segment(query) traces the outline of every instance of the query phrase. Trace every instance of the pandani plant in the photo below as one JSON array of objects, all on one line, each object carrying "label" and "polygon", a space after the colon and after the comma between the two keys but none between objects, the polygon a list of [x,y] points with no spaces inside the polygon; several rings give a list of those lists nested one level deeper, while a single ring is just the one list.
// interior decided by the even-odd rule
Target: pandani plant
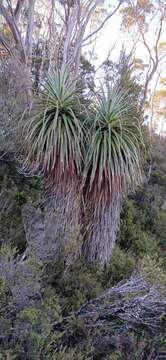
[{"label": "pandani plant", "polygon": [[84,186],[85,220],[85,238],[83,246],[83,254],[88,261],[105,266],[110,260],[115,243],[120,220],[120,214],[123,196],[136,185],[140,183],[142,179],[142,170],[141,166],[142,162],[142,154],[143,141],[136,106],[129,98],[128,92],[117,87],[111,88],[108,86],[102,89],[96,96],[96,101],[94,105],[95,117],[91,122],[91,135],[87,147],[83,176]]},{"label": "pandani plant", "polygon": [[127,92],[118,87],[102,89],[96,96],[91,115],[96,114],[85,121],[81,108],[80,99],[75,80],[71,80],[68,67],[62,70],[51,71],[41,88],[41,92],[34,104],[30,116],[27,121],[26,128],[27,163],[39,167],[45,178],[46,186],[55,202],[56,208],[60,209],[59,220],[66,231],[68,238],[78,231],[78,239],[80,233],[80,222],[82,227],[81,232],[84,236],[84,240],[82,248],[82,255],[89,261],[103,266],[109,262],[115,242],[119,225],[121,208],[123,196],[131,189],[141,182],[142,178],[141,157],[143,142],[136,106],[129,97]]},{"label": "pandani plant", "polygon": [[67,67],[62,70],[52,70],[48,75],[46,80],[42,85],[40,93],[33,105],[32,109],[25,126],[26,134],[27,163],[39,168],[43,175],[45,180],[45,188],[50,190],[52,200],[54,198],[55,205],[60,211],[62,221],[64,227],[76,229],[79,223],[80,201],[80,176],[82,171],[84,135],[84,124],[82,118],[78,93],[75,80],[71,80],[69,70]]}]

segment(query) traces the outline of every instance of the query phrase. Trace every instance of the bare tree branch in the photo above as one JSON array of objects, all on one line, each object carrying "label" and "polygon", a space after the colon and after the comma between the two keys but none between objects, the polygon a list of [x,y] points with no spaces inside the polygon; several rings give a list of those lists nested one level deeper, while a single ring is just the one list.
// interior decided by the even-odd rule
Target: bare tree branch
[{"label": "bare tree branch", "polygon": [[158,49],[159,42],[161,38],[163,26],[163,22],[165,18],[164,15],[162,15],[159,22],[159,27],[157,33],[157,37],[155,41],[154,50],[154,56],[145,38],[143,31],[141,31],[142,39],[143,39],[143,43],[145,46],[149,54],[149,60],[150,58],[149,66],[146,77],[143,94],[142,100],[140,105],[140,109],[142,109],[143,105],[145,102],[147,95],[149,83],[150,83],[157,69],[162,58],[162,56],[159,60],[159,47]]},{"label": "bare tree branch", "polygon": [[24,5],[26,0],[18,0],[14,11],[14,15],[17,22],[18,21],[20,16],[21,11]]},{"label": "bare tree branch", "polygon": [[84,39],[83,41],[85,42],[86,41],[100,31],[104,26],[109,19],[117,12],[120,7],[122,3],[122,1],[119,1],[119,3],[112,13],[108,14],[108,15],[104,20],[100,26],[85,38]]},{"label": "bare tree branch", "polygon": [[0,3],[0,10],[12,33],[16,44],[20,48],[21,52],[21,56],[23,61],[26,62],[26,55],[25,50],[21,36],[20,32],[17,25],[14,17],[2,3]]},{"label": "bare tree branch", "polygon": [[32,51],[33,39],[32,40],[33,35],[34,17],[34,12],[35,0],[29,0],[28,5],[28,19],[27,30],[25,42],[26,46],[26,53],[28,61],[28,65],[31,66],[32,55]]}]

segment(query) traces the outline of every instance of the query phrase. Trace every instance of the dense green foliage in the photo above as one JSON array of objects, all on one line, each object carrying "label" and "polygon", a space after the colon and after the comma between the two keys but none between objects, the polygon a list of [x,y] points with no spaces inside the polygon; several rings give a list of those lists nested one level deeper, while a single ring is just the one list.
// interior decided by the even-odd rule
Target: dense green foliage
[{"label": "dense green foliage", "polygon": [[9,153],[5,160],[1,159],[0,162],[0,191],[1,189],[0,198],[0,244],[12,244],[12,246],[16,247],[20,253],[26,249],[26,243],[24,231],[21,219],[21,206],[28,201],[37,201],[40,187],[41,183],[37,177],[31,178],[26,178],[21,172],[18,176],[18,171],[14,162],[13,161],[13,154]]},{"label": "dense green foliage", "polygon": [[[89,62],[83,52],[83,41],[85,46],[89,36],[84,37],[89,20],[94,12],[91,37],[98,33],[92,29],[104,15],[107,15],[99,30],[114,13],[104,14],[100,1],[85,1],[86,5],[73,1],[59,1],[60,9],[52,3],[50,17],[47,24],[47,13],[41,20],[34,1],[14,1],[15,10],[11,1],[0,0],[2,20],[0,58],[0,258],[0,360],[143,360],[155,360],[165,357],[166,335],[166,184],[166,140],[151,133],[151,143],[145,121],[145,108],[149,85],[161,59],[157,56],[163,21],[162,15],[155,50],[156,56],[153,60],[153,49],[148,48],[144,35],[148,29],[142,29],[142,39],[149,53],[153,71],[139,59],[135,59],[135,44],[131,55],[126,55],[123,48],[118,61],[111,61],[111,55],[98,69],[90,63],[95,59],[94,46]],[[143,73],[138,71],[138,65],[146,70],[145,86],[141,86]],[[105,79],[98,88],[98,73]],[[155,103],[151,106],[152,118],[156,111]],[[43,23],[48,32],[42,33]],[[53,24],[58,15],[60,23]],[[119,1],[116,12],[124,1]],[[43,40],[37,37],[43,33]],[[155,97],[148,100],[154,103]]]},{"label": "dense green foliage", "polygon": [[[124,281],[134,274],[139,274],[150,284],[154,285],[160,296],[165,298],[166,278],[166,177],[165,140],[154,135],[150,151],[146,153],[144,182],[134,192],[132,185],[140,183],[142,172],[142,150],[144,143],[149,142],[145,128],[140,130],[141,114],[136,113],[139,102],[140,87],[132,75],[132,68],[126,64],[126,59],[122,56],[121,63],[113,64],[113,75],[117,74],[116,85],[113,90],[104,91],[93,99],[93,106],[88,102],[89,116],[81,109],[75,82],[71,82],[67,72],[57,72],[49,76],[39,94],[27,122],[28,163],[43,172],[49,183],[53,184],[64,196],[58,198],[59,208],[49,212],[49,200],[43,196],[43,188],[40,178],[25,176],[16,165],[13,154],[9,154],[0,160],[0,348],[0,359],[34,360],[38,359],[86,360],[115,359],[124,360],[145,358],[165,346],[165,313],[160,317],[161,331],[157,336],[141,324],[136,330],[126,328],[126,323],[115,315],[110,317],[108,330],[103,318],[101,327],[91,332],[82,319],[76,316],[80,308],[90,300],[98,297],[110,287],[116,286],[119,281]],[[60,247],[54,252],[54,248],[50,247],[51,257],[43,260],[36,256],[38,250],[44,245],[43,252],[50,246],[47,224],[50,220],[51,241],[59,236]],[[27,202],[34,210],[30,215],[32,235],[24,222],[23,209]],[[75,223],[83,236],[83,252],[72,256],[78,244],[78,233],[75,229]],[[124,301],[134,300],[135,296],[146,296],[147,292],[142,288],[140,293],[128,292]],[[97,340],[108,341],[108,333],[115,333],[108,346],[99,348]],[[102,269],[88,263],[84,259],[108,265]],[[129,195],[122,204],[122,195],[129,189]],[[113,301],[120,303],[121,296],[105,304],[111,306]],[[105,249],[102,240],[110,239],[111,230],[111,244],[107,240]],[[71,221],[74,232],[67,231]],[[152,163],[152,172],[149,178],[150,158]],[[120,325],[126,330],[118,333]],[[89,314],[93,319],[93,305]],[[66,194],[66,183],[71,193]],[[116,248],[110,246],[117,240]],[[51,221],[57,224],[57,228],[53,227]],[[74,201],[75,195],[78,201],[77,206]],[[111,207],[111,212],[105,210]],[[43,234],[45,229],[46,239]]]},{"label": "dense green foliage", "polygon": [[[165,198],[166,189],[165,174],[166,162],[163,149],[166,149],[166,142],[156,137],[152,147],[152,172],[150,180],[129,196],[124,205],[118,239],[118,245],[114,250],[112,260],[109,266],[103,271],[88,266],[80,261],[66,267],[62,254],[55,263],[35,267],[36,275],[41,286],[40,295],[29,304],[18,310],[13,297],[5,280],[1,277],[0,284],[0,358],[5,359],[37,359],[90,359],[95,350],[92,345],[90,335],[85,331],[82,323],[78,323],[73,316],[71,325],[75,334],[70,343],[62,344],[57,353],[53,352],[53,344],[59,343],[62,334],[53,330],[53,324],[74,311],[87,301],[101,294],[103,290],[129,277],[135,271],[141,271],[145,278],[159,288],[160,293],[165,296],[166,271],[165,267],[166,263],[165,257],[166,221]],[[18,173],[13,162],[1,161],[1,194],[3,189],[9,201],[10,207],[6,207],[1,212],[0,233],[1,243],[10,245],[12,252],[22,253],[26,246],[20,213],[22,204],[29,200],[34,202],[40,195],[39,180],[27,178]],[[132,334],[132,348],[131,359],[139,359],[140,351],[147,353],[152,349],[164,346],[164,334],[156,339],[151,334],[144,332],[143,338],[139,332]],[[117,348],[113,346],[110,358],[124,359],[123,354],[117,344]],[[2,246],[1,253],[1,259],[5,259],[6,253],[10,257],[9,247],[5,250]],[[87,348],[81,348],[81,338],[86,339]],[[10,228],[6,222],[13,224]],[[21,276],[18,271],[17,276]]]}]

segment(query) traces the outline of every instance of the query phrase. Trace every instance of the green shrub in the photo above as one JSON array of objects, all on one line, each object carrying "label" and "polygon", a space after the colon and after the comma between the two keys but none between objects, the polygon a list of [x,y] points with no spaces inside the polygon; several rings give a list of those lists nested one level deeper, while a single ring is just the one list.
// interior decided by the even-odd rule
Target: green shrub
[{"label": "green shrub", "polygon": [[160,250],[160,248],[163,255],[166,250],[166,210],[164,210],[157,208],[159,209],[156,209],[154,218],[153,227],[152,229],[156,236],[159,248],[158,250]]},{"label": "green shrub", "polygon": [[50,265],[46,267],[44,280],[50,283],[54,287],[55,287],[58,294],[61,299],[61,303],[64,313],[74,310],[78,309],[83,303],[92,298],[97,296],[101,293],[102,289],[101,280],[101,273],[96,268],[89,266],[82,262],[78,261],[74,264],[65,269],[63,258],[62,256],[54,265]]},{"label": "green shrub", "polygon": [[143,256],[147,254],[152,254],[156,252],[157,248],[157,237],[154,231],[153,232],[154,226],[154,212],[148,207],[150,206],[139,207],[137,203],[132,200],[128,200],[124,205],[124,210],[122,216],[119,236],[118,243],[121,248],[128,251],[138,258]]},{"label": "green shrub", "polygon": [[1,307],[2,303],[5,303],[6,301],[7,294],[7,290],[6,285],[4,279],[0,278],[0,305]]},{"label": "green shrub", "polygon": [[140,230],[140,233],[137,233],[137,237],[134,238],[130,248],[130,251],[135,255],[139,257],[149,254],[149,255],[154,253],[157,247],[157,245],[155,237],[153,235],[142,231],[142,233]]},{"label": "green shrub", "polygon": [[30,306],[23,309],[18,315],[15,328],[18,334],[17,337],[16,342],[21,348],[23,353],[26,354],[27,358],[34,358],[38,356],[42,349],[47,343],[50,336],[53,328],[52,326],[55,321],[60,321],[61,317],[61,311],[58,299],[53,290],[47,289],[42,299],[42,302],[34,304],[34,306]]},{"label": "green shrub", "polygon": [[161,186],[165,187],[166,185],[166,177],[165,173],[160,172],[158,169],[154,169],[153,174],[152,172],[151,182],[152,184],[156,184],[156,183]]},{"label": "green shrub", "polygon": [[5,279],[0,278],[0,359],[5,359],[5,357],[3,358],[1,354],[1,350],[2,348],[6,350],[9,348],[9,340],[12,333],[12,324],[11,313],[14,309],[11,296],[4,280]]},{"label": "green shrub", "polygon": [[83,303],[92,298],[97,296],[102,292],[102,288],[98,273],[94,269],[90,268],[84,264],[80,262],[73,265],[63,276],[61,280],[62,292],[64,297],[64,306],[67,311],[74,310],[78,309]]},{"label": "green shrub", "polygon": [[129,249],[132,243],[133,237],[136,233],[136,225],[134,220],[135,214],[135,210],[134,203],[131,201],[126,201],[123,206],[123,212],[121,216],[121,223],[119,236],[119,240],[118,240],[120,247],[122,247],[124,249]]},{"label": "green shrub", "polygon": [[15,196],[16,200],[19,206],[20,204],[20,206],[23,205],[25,202],[26,204],[27,198],[27,197],[24,191],[16,191]]},{"label": "green shrub", "polygon": [[123,250],[121,249],[117,246],[113,251],[111,262],[106,271],[104,275],[104,283],[108,286],[113,285],[120,281],[129,277],[132,273],[135,267],[135,261],[134,257],[130,255]]},{"label": "green shrub", "polygon": [[60,352],[55,353],[51,359],[54,360],[88,360],[88,359],[90,360],[91,358],[90,356],[88,357],[81,352],[77,350],[79,349],[69,349],[65,348],[59,351]]},{"label": "green shrub", "polygon": [[22,219],[21,210],[22,205],[28,201],[37,201],[40,191],[40,182],[39,178],[33,177],[35,178],[26,177],[18,172],[17,165],[13,160],[8,162],[4,160],[0,160],[0,190],[1,194],[0,209],[0,240],[3,240],[3,243],[12,244],[12,246],[17,247],[19,253],[22,253],[26,248],[26,242],[24,228],[22,223]]},{"label": "green shrub", "polygon": [[139,268],[143,276],[153,285],[162,293],[160,294],[166,295],[166,270],[163,266],[163,261],[162,259],[157,257],[158,256],[149,257],[151,256],[145,256],[139,263]]}]

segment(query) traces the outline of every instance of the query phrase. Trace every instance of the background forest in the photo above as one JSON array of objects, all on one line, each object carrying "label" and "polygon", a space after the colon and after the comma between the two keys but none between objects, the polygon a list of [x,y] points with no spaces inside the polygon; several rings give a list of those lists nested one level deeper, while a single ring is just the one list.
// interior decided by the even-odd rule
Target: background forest
[{"label": "background forest", "polygon": [[[163,0],[107,1],[2,0],[0,4],[0,228],[0,359],[57,359],[61,360],[120,359],[164,359],[166,355],[166,204],[165,77],[165,54],[166,6]],[[110,31],[118,23],[114,36]]]}]

